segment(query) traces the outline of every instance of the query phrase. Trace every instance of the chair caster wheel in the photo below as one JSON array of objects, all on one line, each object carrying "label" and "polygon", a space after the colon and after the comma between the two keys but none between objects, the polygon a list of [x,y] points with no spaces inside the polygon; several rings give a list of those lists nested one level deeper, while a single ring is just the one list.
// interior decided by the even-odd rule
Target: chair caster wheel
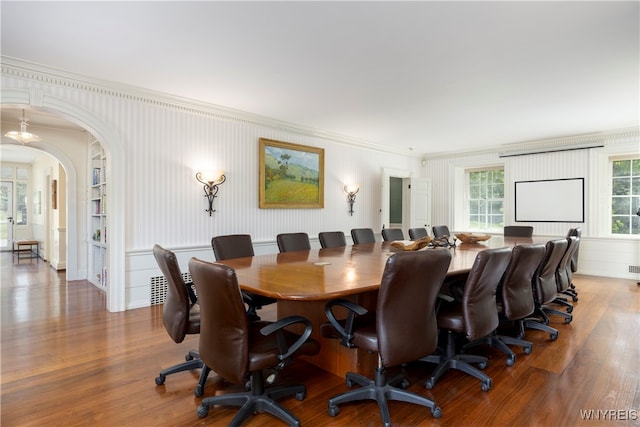
[{"label": "chair caster wheel", "polygon": [[549,335],[551,336],[550,337],[551,341],[553,341],[557,340],[558,336],[558,334],[557,333],[553,333]]},{"label": "chair caster wheel", "polygon": [[486,392],[492,388],[492,384],[490,380],[489,381],[481,383],[481,390]]},{"label": "chair caster wheel", "polygon": [[194,396],[197,397],[201,397],[204,393],[203,387],[197,386],[194,391]]},{"label": "chair caster wheel", "polygon": [[301,401],[305,399],[306,395],[306,391],[301,392],[297,393],[296,392],[295,396],[298,401]]},{"label": "chair caster wheel", "polygon": [[572,297],[572,301],[575,302],[579,301],[578,300],[578,297]]},{"label": "chair caster wheel", "polygon": [[532,346],[527,346],[523,348],[524,353],[528,355],[529,354],[531,354],[532,350]]},{"label": "chair caster wheel", "polygon": [[198,417],[201,418],[205,418],[208,414],[208,407],[202,406],[200,406],[197,411]]},{"label": "chair caster wheel", "polygon": [[563,323],[567,324],[572,322],[572,316],[568,316],[570,317],[565,318],[565,322]]},{"label": "chair caster wheel", "polygon": [[348,379],[347,378],[346,383],[347,388],[352,388],[354,385],[353,381],[352,381]]},{"label": "chair caster wheel", "polygon": [[433,417],[437,419],[441,418],[442,414],[441,408],[437,406],[435,406],[435,407],[431,409],[432,415]]},{"label": "chair caster wheel", "polygon": [[407,379],[403,379],[400,384],[400,388],[401,388],[405,390],[409,388],[410,384],[410,383]]},{"label": "chair caster wheel", "polygon": [[332,417],[334,417],[338,415],[339,413],[339,407],[336,405],[331,405],[330,403],[328,410],[329,415]]},{"label": "chair caster wheel", "polygon": [[191,354],[187,354],[186,356],[185,354],[185,361],[190,361],[194,359],[194,358]]},{"label": "chair caster wheel", "polygon": [[433,379],[427,379],[425,382],[425,388],[429,390],[430,390],[434,387],[434,383]]},{"label": "chair caster wheel", "polygon": [[507,366],[513,366],[515,363],[515,356],[511,356],[506,359],[506,362]]},{"label": "chair caster wheel", "polygon": [[482,370],[486,368],[487,366],[487,362],[480,362],[480,364],[479,362],[477,366],[478,368],[478,369]]},{"label": "chair caster wheel", "polygon": [[567,313],[572,313],[573,309],[573,307],[567,307]]},{"label": "chair caster wheel", "polygon": [[162,374],[155,378],[155,381],[156,385],[160,385],[164,384],[166,376],[162,375]]}]

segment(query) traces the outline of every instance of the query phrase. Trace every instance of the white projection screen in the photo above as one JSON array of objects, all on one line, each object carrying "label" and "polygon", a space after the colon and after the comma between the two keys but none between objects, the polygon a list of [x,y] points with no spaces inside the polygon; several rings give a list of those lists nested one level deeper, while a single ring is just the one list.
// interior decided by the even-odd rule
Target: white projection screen
[{"label": "white projection screen", "polygon": [[515,181],[515,222],[584,222],[584,178],[571,178],[566,179],[527,181]]}]

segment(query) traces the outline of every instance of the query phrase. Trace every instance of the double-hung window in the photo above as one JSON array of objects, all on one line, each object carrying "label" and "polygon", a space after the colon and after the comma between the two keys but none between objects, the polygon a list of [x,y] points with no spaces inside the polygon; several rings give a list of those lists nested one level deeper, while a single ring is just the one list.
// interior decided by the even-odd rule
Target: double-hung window
[{"label": "double-hung window", "polygon": [[640,234],[640,158],[628,158],[630,159],[613,160],[612,164],[611,227],[611,234]]},{"label": "double-hung window", "polygon": [[492,169],[474,170],[470,170],[466,172],[467,180],[467,186],[468,220],[470,229],[487,230],[502,230],[504,223],[504,168],[490,168]]}]

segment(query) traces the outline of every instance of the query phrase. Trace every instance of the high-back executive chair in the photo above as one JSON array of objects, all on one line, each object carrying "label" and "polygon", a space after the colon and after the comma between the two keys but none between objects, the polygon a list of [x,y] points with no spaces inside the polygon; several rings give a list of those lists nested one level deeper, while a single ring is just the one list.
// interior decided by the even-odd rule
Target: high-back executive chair
[{"label": "high-back executive chair", "polygon": [[498,309],[501,316],[507,321],[514,322],[517,328],[517,338],[524,338],[525,329],[534,329],[548,332],[552,341],[557,339],[558,331],[535,317],[530,317],[535,311],[535,304],[533,290],[531,285],[533,277],[545,254],[545,244],[529,244],[515,246],[512,251],[512,258],[498,289]]},{"label": "high-back executive chair", "polygon": [[[571,272],[569,275],[571,278],[573,273],[577,272],[578,268],[578,261],[579,255],[580,243],[582,232],[581,227],[579,227],[569,229],[567,237],[575,236],[577,239],[576,243],[576,247],[570,262],[570,266]],[[571,280],[570,287],[566,291],[562,292],[570,296],[574,302],[578,301],[578,293],[575,286]]]},{"label": "high-back executive chair", "polygon": [[280,253],[287,252],[302,250],[310,250],[311,247],[309,238],[307,233],[301,232],[297,233],[286,233],[278,234],[276,238],[278,247]]},{"label": "high-back executive chair", "polygon": [[409,236],[411,240],[417,240],[424,237],[428,236],[428,232],[426,228],[424,227],[419,227],[417,228],[411,228],[408,230]]},{"label": "high-back executive chair", "polygon": [[432,229],[435,239],[440,238],[447,237],[447,238],[451,236],[448,226],[444,225],[440,225],[436,226],[433,226]]},{"label": "high-back executive chair", "polygon": [[[338,338],[343,345],[379,354],[374,380],[352,372],[347,373],[347,385],[357,384],[362,386],[329,399],[329,416],[337,416],[340,404],[367,399],[376,400],[380,409],[383,425],[390,427],[391,423],[387,400],[396,400],[428,407],[435,418],[441,417],[441,410],[433,400],[394,386],[399,383],[403,386],[408,385],[402,376],[390,379],[386,378],[385,369],[413,361],[432,353],[437,347],[437,329],[435,313],[436,298],[447,272],[451,258],[450,252],[443,249],[428,251],[396,253],[388,258],[382,277],[375,313],[371,313],[353,302],[341,299],[328,302],[325,310],[330,322],[321,326],[322,336]],[[333,311],[334,307],[347,308],[348,318],[338,321]]]},{"label": "high-back executive chair", "polygon": [[[309,338],[312,324],[305,318],[291,315],[276,322],[249,322],[245,313],[235,270],[223,264],[212,263],[192,258],[188,264],[197,292],[201,307],[200,355],[205,364],[226,380],[233,383],[247,384],[247,391],[217,395],[203,399],[197,413],[200,418],[206,417],[211,407],[217,405],[241,407],[228,426],[238,426],[256,412],[266,411],[293,426],[299,426],[300,422],[292,413],[277,403],[279,399],[293,395],[300,401],[306,397],[306,389],[304,385],[265,387],[264,370],[276,367],[276,372],[291,363],[291,359],[299,355],[313,355],[319,352],[319,343]],[[301,335],[294,334],[283,329],[289,326],[301,324],[305,327]]]},{"label": "high-back executive chair", "polygon": [[455,236],[453,236],[453,242],[449,239],[452,237],[450,232],[448,226],[444,225],[440,225],[436,226],[433,226],[432,229],[434,235],[433,244],[437,246],[451,247],[455,245]]},{"label": "high-back executive chair", "polygon": [[504,237],[526,237],[531,238],[533,234],[533,226],[504,226],[503,233]]},{"label": "high-back executive chair", "polygon": [[[509,263],[502,277],[496,292],[497,306],[500,319],[514,323],[518,331],[518,338],[505,335],[500,335],[495,332],[472,342],[464,346],[464,350],[482,344],[487,344],[498,348],[507,355],[506,364],[511,367],[515,362],[517,356],[507,345],[514,345],[522,347],[525,354],[530,354],[533,347],[532,343],[521,339],[524,335],[524,320],[534,312],[535,307],[531,285],[531,281],[534,273],[544,255],[545,249],[544,244],[529,244],[527,245],[518,245],[513,247]],[[549,333],[554,330],[546,325],[541,325],[541,329],[548,328]]]},{"label": "high-back executive chair", "polygon": [[571,260],[571,271],[575,273],[578,269],[579,244],[582,235],[582,231],[580,227],[572,228],[568,231],[567,237],[573,236],[577,237],[577,242],[578,244]]},{"label": "high-back executive chair", "polygon": [[[190,283],[185,283],[178,263],[174,253],[156,244],[153,248],[153,253],[159,267],[167,282],[167,296],[163,308],[163,323],[169,335],[175,343],[182,343],[187,334],[200,334],[200,317],[199,306],[196,302],[195,294],[190,292]],[[195,396],[199,397],[203,394],[204,388],[210,369],[204,365],[197,350],[190,350],[185,357],[186,361],[177,365],[161,370],[155,381],[158,386],[164,384],[167,375],[189,370],[202,369],[199,381],[194,392]]]},{"label": "high-back executive chair", "polygon": [[371,228],[357,228],[351,230],[351,235],[354,245],[361,244],[368,244],[376,242],[375,234]]},{"label": "high-back executive chair", "polygon": [[332,232],[319,232],[319,241],[322,248],[332,248],[346,246],[346,239],[344,233],[341,231],[336,231]]},{"label": "high-back executive chair", "polygon": [[548,305],[552,303],[558,298],[556,275],[557,268],[567,250],[570,241],[566,239],[558,239],[548,241],[545,246],[545,254],[538,268],[534,274],[532,281],[532,285],[534,290],[534,299],[536,304],[535,315],[541,318],[545,324],[549,324],[549,313],[563,317],[566,323],[572,322],[572,314],[554,309]]},{"label": "high-back executive chair", "polygon": [[395,228],[384,228],[386,229],[382,229],[382,237],[384,241],[389,241],[404,240],[404,234],[402,230],[403,229]]},{"label": "high-back executive chair", "polygon": [[509,262],[512,250],[508,248],[485,249],[478,253],[462,289],[462,298],[460,302],[452,300],[447,304],[440,305],[437,315],[438,328],[447,332],[447,340],[445,344],[444,353],[430,355],[420,360],[438,364],[430,377],[426,380],[425,385],[427,389],[431,389],[442,374],[451,369],[456,369],[478,378],[481,382],[481,390],[486,391],[492,387],[492,379],[470,364],[478,364],[480,368],[486,366],[487,358],[476,355],[456,353],[456,335],[460,335],[469,340],[473,341],[491,334],[495,331],[499,324],[499,320],[496,299],[496,290]]},{"label": "high-back executive chair", "polygon": [[572,259],[578,244],[578,238],[575,236],[570,236],[566,238],[568,243],[567,249],[561,259],[555,273],[557,290],[559,294],[553,302],[554,303],[566,307],[567,312],[571,313],[573,311],[573,307],[564,296],[572,296],[571,291],[572,279],[571,262]]},{"label": "high-back executive chair", "polygon": [[[237,258],[250,257],[254,256],[254,252],[252,243],[251,236],[246,234],[236,234],[234,235],[225,235],[213,237],[211,242],[215,258],[218,261]],[[242,290],[242,296],[244,301],[248,307],[247,313],[250,320],[261,320],[256,311],[268,304],[275,303],[277,300]]]}]

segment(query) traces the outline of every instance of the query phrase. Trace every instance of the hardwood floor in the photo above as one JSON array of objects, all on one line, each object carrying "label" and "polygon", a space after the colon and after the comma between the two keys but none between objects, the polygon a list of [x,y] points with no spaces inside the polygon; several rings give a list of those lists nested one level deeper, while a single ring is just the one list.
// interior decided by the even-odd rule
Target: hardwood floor
[{"label": "hardwood floor", "polygon": [[[64,272],[58,274],[42,261],[12,263],[11,254],[1,253],[1,426],[179,426],[226,425],[236,412],[233,408],[213,408],[205,419],[199,419],[196,413],[200,400],[192,395],[198,372],[186,372],[168,376],[164,386],[155,386],[154,379],[160,369],[182,361],[187,350],[198,346],[198,337],[190,337],[182,344],[174,344],[163,328],[160,305],[113,314],[105,310],[105,295],[85,281],[66,282]],[[442,419],[434,420],[428,409],[394,401],[389,405],[393,426],[511,426],[553,426],[640,425],[640,287],[634,281],[576,275],[575,280],[581,298],[575,305],[573,323],[566,325],[558,318],[552,318],[552,325],[561,331],[557,342],[550,342],[544,332],[528,331],[527,338],[535,344],[532,354],[526,356],[518,349],[516,365],[508,368],[501,353],[493,352],[486,372],[493,378],[493,390],[481,392],[479,381],[454,371],[445,374],[432,390],[426,390],[422,382],[434,365],[412,364],[407,369],[411,390],[435,399],[443,413]],[[327,398],[346,390],[345,380],[298,360],[284,371],[280,381],[300,381],[307,385],[307,397],[302,403],[292,398],[282,401],[307,426],[380,426],[379,410],[374,402],[341,405],[339,416],[332,418],[327,413]],[[206,385],[205,396],[239,389],[213,376]],[[257,414],[246,424],[251,426],[284,425],[267,414]],[[596,420],[584,420],[582,411],[595,411]],[[274,316],[274,309],[262,310],[263,317]]]}]

